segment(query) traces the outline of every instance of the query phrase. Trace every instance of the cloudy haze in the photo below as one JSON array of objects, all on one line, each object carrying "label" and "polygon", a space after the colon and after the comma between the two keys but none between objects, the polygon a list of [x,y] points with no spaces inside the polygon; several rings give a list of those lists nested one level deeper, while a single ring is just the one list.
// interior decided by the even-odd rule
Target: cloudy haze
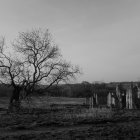
[{"label": "cloudy haze", "polygon": [[85,81],[102,81],[106,82],[115,81],[135,81],[140,80],[140,0],[0,0],[0,35],[4,35],[7,41],[11,41],[17,36],[19,31],[24,31],[39,27],[44,28],[48,28],[52,34],[55,41],[58,45],[65,59],[69,61],[74,64],[77,64],[81,67],[84,74],[78,78],[77,82]]}]

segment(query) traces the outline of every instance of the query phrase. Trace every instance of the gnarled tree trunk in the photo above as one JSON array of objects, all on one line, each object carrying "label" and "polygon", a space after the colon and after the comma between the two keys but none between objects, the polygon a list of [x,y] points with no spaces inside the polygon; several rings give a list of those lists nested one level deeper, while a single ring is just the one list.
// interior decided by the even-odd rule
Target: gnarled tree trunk
[{"label": "gnarled tree trunk", "polygon": [[13,111],[11,112],[15,111],[16,111],[16,112],[20,110],[20,91],[21,91],[20,87],[16,87],[16,89],[15,87],[12,93],[12,96],[10,98],[9,107],[9,111]]}]

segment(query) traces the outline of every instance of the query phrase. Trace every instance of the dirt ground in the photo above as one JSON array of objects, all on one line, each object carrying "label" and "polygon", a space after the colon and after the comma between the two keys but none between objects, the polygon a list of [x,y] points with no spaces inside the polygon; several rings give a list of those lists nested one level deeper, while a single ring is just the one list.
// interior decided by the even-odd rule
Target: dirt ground
[{"label": "dirt ground", "polygon": [[18,114],[12,113],[8,114],[6,110],[7,109],[0,109],[0,139],[3,140],[8,140],[6,139],[13,140],[47,140],[54,140],[58,139],[67,140],[106,140],[124,140],[135,139],[139,140],[140,138],[140,111],[138,110],[132,110],[114,111],[110,117],[94,117],[90,116],[78,117],[75,114],[81,113],[81,108],[84,109],[80,106],[68,106],[68,105],[64,107],[66,108],[40,109],[24,109],[20,112]]}]

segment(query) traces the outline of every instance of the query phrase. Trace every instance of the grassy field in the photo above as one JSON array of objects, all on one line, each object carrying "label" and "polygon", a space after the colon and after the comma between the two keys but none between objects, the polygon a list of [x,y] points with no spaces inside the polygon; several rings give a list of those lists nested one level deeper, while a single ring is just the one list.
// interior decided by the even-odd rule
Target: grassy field
[{"label": "grassy field", "polygon": [[83,106],[85,99],[83,98],[69,98],[47,97],[40,97],[42,98],[33,97],[29,104],[27,101],[23,101],[24,108],[18,113],[12,113],[8,114],[6,110],[8,103],[8,98],[0,98],[0,108],[4,108],[0,110],[0,139],[17,140],[21,139],[22,140],[58,140],[56,139],[65,140],[100,140],[104,139],[109,140],[118,140],[122,139],[124,140],[133,139],[137,139],[140,135],[140,110],[123,110],[115,111],[108,108],[100,108],[88,109]]},{"label": "grassy field", "polygon": [[[66,104],[64,105],[68,104],[75,105],[81,105],[85,103],[85,98],[75,98],[59,97],[54,97],[42,96],[40,97],[34,97],[27,99],[23,101],[22,102],[22,106],[26,107],[35,108],[49,108],[49,107],[54,105],[55,104],[62,105]],[[1,97],[0,100],[0,108],[6,108],[8,107],[9,99],[8,97]]]}]

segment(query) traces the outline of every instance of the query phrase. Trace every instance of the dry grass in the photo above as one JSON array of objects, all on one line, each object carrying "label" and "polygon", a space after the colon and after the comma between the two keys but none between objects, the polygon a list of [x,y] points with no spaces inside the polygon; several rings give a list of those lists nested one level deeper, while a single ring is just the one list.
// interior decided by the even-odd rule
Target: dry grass
[{"label": "dry grass", "polygon": [[[87,109],[81,106],[84,102],[84,99],[64,98],[56,98],[50,97],[48,98],[46,97],[41,99],[33,98],[29,103],[35,108],[34,103],[38,107],[43,107],[44,109],[39,108],[34,109],[30,112],[28,112],[29,108],[24,108],[23,112],[16,114],[4,114],[0,114],[0,139],[30,139],[34,140],[43,139],[65,139],[69,140],[74,139],[85,139],[89,140],[94,139],[110,139],[108,140],[117,139],[135,139],[139,138],[140,134],[140,110],[125,110],[120,112],[116,112],[116,116],[114,115],[112,110],[108,108],[99,108]],[[53,106],[54,110],[46,107],[57,103],[61,104],[64,108],[60,110],[57,106]],[[8,103],[8,99],[4,98],[0,100],[0,105],[5,105]],[[28,106],[30,105],[25,104]]]},{"label": "dry grass", "polygon": [[[59,97],[53,97],[43,96],[41,97],[35,97],[27,98],[26,100],[22,101],[22,105],[25,107],[34,108],[50,108],[51,105],[56,104],[62,105],[65,104],[70,104],[74,105],[75,104],[80,105],[84,104],[85,100],[84,98],[75,98]],[[0,100],[0,108],[8,108],[9,98],[5,97],[1,97]]]},{"label": "dry grass", "polygon": [[[66,105],[77,105],[75,106],[83,105],[85,103],[85,99],[83,98],[75,98],[57,97],[52,97],[44,96],[42,97],[35,97],[29,98],[23,101],[22,102],[22,106],[28,108],[34,108],[51,109],[63,109],[67,110]],[[107,108],[93,108],[91,109],[81,108],[77,110],[71,108],[71,110],[69,112],[65,111],[63,113],[63,117],[66,119],[76,119],[81,118],[85,119],[89,118],[96,119],[108,118],[112,117],[113,112],[112,111],[111,109]],[[4,97],[3,96],[0,100],[0,108],[7,108],[8,106],[8,98]]]},{"label": "dry grass", "polygon": [[28,100],[26,100],[22,102],[23,106],[27,106],[26,107],[28,106],[32,108],[32,107],[37,108],[49,108],[55,104],[61,105],[65,105],[69,104],[74,105],[80,105],[84,104],[85,100],[84,98],[75,98],[59,97],[53,97],[43,96],[41,97],[33,97]]},{"label": "dry grass", "polygon": [[64,114],[65,118],[73,119],[77,118],[76,119],[80,118],[78,119],[107,119],[112,117],[113,113],[113,111],[111,109],[107,108],[94,108],[90,109],[81,109],[81,111],[77,112],[73,112],[66,114],[68,113]]}]

